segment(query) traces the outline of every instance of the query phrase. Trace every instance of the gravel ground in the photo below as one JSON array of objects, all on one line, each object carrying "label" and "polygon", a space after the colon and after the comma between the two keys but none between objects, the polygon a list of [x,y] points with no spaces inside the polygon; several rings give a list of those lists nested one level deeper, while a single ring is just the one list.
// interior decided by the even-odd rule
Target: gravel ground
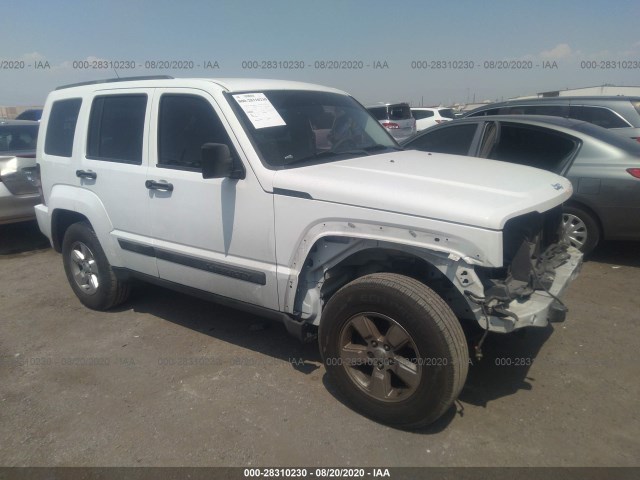
[{"label": "gravel ground", "polygon": [[0,466],[566,466],[638,466],[640,448],[638,340],[640,336],[640,243],[607,243],[586,264],[565,300],[571,310],[565,323],[512,336],[490,335],[485,345],[485,358],[471,367],[467,383],[455,407],[427,431],[413,432],[396,430],[368,420],[341,403],[327,379],[315,344],[303,345],[287,335],[282,325],[157,287],[143,286],[123,307],[104,313],[88,310],[78,302],[67,283],[59,255],[50,249],[33,224],[0,227]]}]

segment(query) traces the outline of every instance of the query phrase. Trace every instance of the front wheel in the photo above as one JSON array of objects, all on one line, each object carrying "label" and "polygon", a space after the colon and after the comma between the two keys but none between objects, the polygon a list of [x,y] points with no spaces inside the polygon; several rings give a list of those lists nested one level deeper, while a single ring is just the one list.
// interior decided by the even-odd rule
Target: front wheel
[{"label": "front wheel", "polygon": [[469,361],[467,344],[460,323],[447,304],[433,290],[416,280],[402,275],[387,273],[378,273],[362,277],[344,286],[329,301],[323,313],[319,331],[320,350],[328,373],[342,395],[360,412],[380,422],[402,428],[420,428],[432,423],[448,410],[460,392],[466,379]]}]

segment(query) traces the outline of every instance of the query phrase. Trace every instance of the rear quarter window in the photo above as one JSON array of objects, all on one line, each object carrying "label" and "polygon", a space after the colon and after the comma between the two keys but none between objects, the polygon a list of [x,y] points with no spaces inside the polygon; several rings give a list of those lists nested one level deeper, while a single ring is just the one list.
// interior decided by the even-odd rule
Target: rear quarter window
[{"label": "rear quarter window", "polygon": [[593,106],[571,106],[569,116],[574,119],[585,121],[599,126],[605,128],[627,128],[631,126],[617,114],[608,108]]},{"label": "rear quarter window", "polygon": [[45,154],[64,157],[72,157],[72,152],[76,125],[79,111],[83,100],[79,98],[70,99],[55,101],[52,105],[47,124],[47,128],[44,148]]},{"label": "rear quarter window", "polygon": [[488,158],[535,167],[558,173],[564,167],[565,163],[579,145],[578,139],[542,127],[502,123],[498,142],[493,148]]}]

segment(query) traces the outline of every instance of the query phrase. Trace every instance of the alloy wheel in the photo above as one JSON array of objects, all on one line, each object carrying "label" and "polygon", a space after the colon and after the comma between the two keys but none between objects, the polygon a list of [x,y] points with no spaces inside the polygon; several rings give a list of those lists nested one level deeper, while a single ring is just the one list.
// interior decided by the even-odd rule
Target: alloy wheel
[{"label": "alloy wheel", "polygon": [[90,295],[95,294],[99,286],[99,280],[97,263],[94,255],[87,245],[79,241],[77,241],[72,244],[70,256],[70,265],[73,277],[77,285],[86,293]]},{"label": "alloy wheel", "polygon": [[353,383],[368,395],[379,401],[394,402],[405,400],[415,392],[421,381],[422,368],[417,347],[408,332],[397,322],[388,316],[372,312],[356,314],[346,322],[340,334],[340,363],[345,369]]},{"label": "alloy wheel", "polygon": [[563,239],[568,242],[573,246],[580,249],[586,244],[588,237],[588,233],[587,228],[583,220],[573,214],[563,213]]}]

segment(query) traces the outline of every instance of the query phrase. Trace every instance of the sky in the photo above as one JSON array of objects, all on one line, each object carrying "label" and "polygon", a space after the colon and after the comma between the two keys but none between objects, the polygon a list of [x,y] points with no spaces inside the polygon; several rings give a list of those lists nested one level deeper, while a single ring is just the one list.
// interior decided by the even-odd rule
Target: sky
[{"label": "sky", "polygon": [[109,0],[95,1],[4,0],[0,26],[0,106],[43,105],[47,94],[59,85],[118,76],[169,75],[176,77],[234,77],[275,78],[305,81],[335,87],[349,92],[363,103],[406,101],[415,106],[446,105],[503,99],[552,90],[609,84],[618,85],[640,85],[640,1],[619,0],[614,2],[586,0],[525,1],[409,0],[399,1],[359,0],[232,0]]}]

